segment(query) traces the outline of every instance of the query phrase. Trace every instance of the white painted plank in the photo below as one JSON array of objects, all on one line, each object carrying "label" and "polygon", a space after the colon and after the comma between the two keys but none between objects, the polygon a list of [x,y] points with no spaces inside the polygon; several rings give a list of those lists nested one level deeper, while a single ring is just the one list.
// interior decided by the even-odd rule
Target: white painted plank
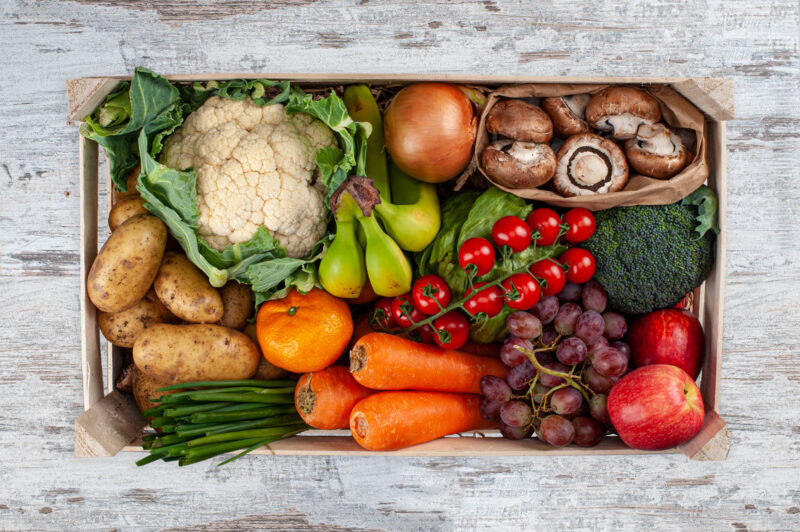
[{"label": "white painted plank", "polygon": [[[442,530],[534,528],[546,520],[553,529],[604,530],[797,530],[800,517],[800,420],[798,347],[800,271],[797,232],[790,221],[800,206],[796,161],[800,158],[800,93],[797,0],[743,1],[521,2],[411,2],[306,1],[202,3],[193,12],[181,1],[110,2],[7,1],[0,6],[0,299],[3,308],[0,334],[0,529],[160,528],[164,527],[300,529],[314,525],[327,529]],[[725,462],[697,463],[677,454],[632,457],[410,458],[249,457],[219,469],[208,463],[180,470],[171,463],[135,468],[130,452],[106,459],[73,459],[73,420],[83,409],[80,365],[78,145],[74,128],[66,125],[67,107],[64,80],[86,76],[127,75],[139,64],[163,73],[219,72],[402,72],[507,75],[726,77],[734,78],[736,119],[728,124],[727,245],[721,412],[731,431],[731,453]]]}]

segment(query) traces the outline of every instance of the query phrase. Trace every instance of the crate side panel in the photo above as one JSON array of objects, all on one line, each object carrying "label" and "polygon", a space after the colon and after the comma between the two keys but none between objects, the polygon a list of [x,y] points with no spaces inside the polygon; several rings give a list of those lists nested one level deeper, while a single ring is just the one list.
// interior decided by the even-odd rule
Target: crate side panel
[{"label": "crate side panel", "polygon": [[79,141],[80,155],[80,204],[81,208],[80,219],[81,240],[80,251],[80,280],[81,344],[81,352],[84,400],[84,409],[87,410],[103,397],[103,381],[100,345],[96,309],[89,299],[86,287],[88,273],[97,254],[97,238],[98,182],[97,177],[98,147],[96,143],[81,136]]},{"label": "crate side panel", "polygon": [[709,185],[716,190],[719,201],[718,209],[719,215],[719,233],[716,240],[715,257],[715,264],[705,284],[705,290],[703,311],[703,321],[706,343],[706,355],[702,371],[701,390],[707,410],[719,410],[720,377],[722,358],[722,338],[724,314],[724,300],[726,233],[726,183],[725,122],[709,121],[709,165],[712,170],[709,177]]}]

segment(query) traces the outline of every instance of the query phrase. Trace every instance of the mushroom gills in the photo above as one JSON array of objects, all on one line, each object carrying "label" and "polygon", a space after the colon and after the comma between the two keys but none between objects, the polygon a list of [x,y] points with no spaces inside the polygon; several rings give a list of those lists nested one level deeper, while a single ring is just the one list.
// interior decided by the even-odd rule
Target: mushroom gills
[{"label": "mushroom gills", "polygon": [[631,113],[624,113],[616,115],[611,115],[600,121],[595,124],[596,128],[606,132],[612,132],[612,136],[617,139],[629,139],[635,137],[640,126],[645,125],[651,125],[653,122]]},{"label": "mushroom gills", "polygon": [[589,190],[597,191],[610,180],[612,173],[612,164],[607,154],[591,146],[585,146],[575,149],[568,163],[568,175],[571,182],[577,187]]},{"label": "mushroom gills", "polygon": [[546,144],[541,144],[518,141],[514,141],[510,146],[506,145],[499,149],[515,159],[522,163],[527,165],[536,164],[544,159],[552,150],[548,148]]},{"label": "mushroom gills", "polygon": [[638,147],[647,152],[661,156],[665,156],[677,154],[683,146],[680,137],[667,129],[659,124],[655,125],[643,124],[638,129],[636,139]]},{"label": "mushroom gills", "polygon": [[562,100],[571,113],[582,120],[585,120],[585,113],[586,107],[591,99],[591,94],[577,94],[575,95],[563,96]]}]

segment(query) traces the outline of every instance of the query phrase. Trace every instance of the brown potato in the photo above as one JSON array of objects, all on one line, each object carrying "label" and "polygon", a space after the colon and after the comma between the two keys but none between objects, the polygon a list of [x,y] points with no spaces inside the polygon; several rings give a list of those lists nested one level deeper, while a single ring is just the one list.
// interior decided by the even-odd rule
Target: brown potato
[{"label": "brown potato", "polygon": [[131,307],[144,297],[156,277],[164,252],[167,234],[166,228],[161,220],[152,215],[139,215],[129,219],[114,231],[104,245],[93,263],[87,278],[87,292],[90,299],[99,310],[110,313],[116,313]]},{"label": "brown potato", "polygon": [[[163,392],[158,392],[157,390],[172,383],[162,381],[147,375],[134,366],[133,373],[133,396],[141,413],[148,409],[158,405],[160,403],[150,401],[151,398],[155,399],[161,396],[178,392],[179,390]],[[153,417],[148,417],[149,422]]]},{"label": "brown potato", "polygon": [[220,324],[224,326],[240,330],[247,325],[247,321],[253,312],[253,302],[252,291],[250,286],[238,282],[234,280],[227,283],[220,291],[224,309]]},{"label": "brown potato", "polygon": [[118,201],[112,208],[109,214],[108,220],[109,228],[113,231],[120,225],[134,216],[148,213],[144,206],[144,201],[139,195],[128,195]]},{"label": "brown potato", "polygon": [[[253,378],[263,380],[281,379],[290,376],[289,372],[272,364],[261,355],[257,369]],[[258,346],[256,322],[247,325],[242,332],[245,334]]]},{"label": "brown potato", "polygon": [[127,192],[116,191],[117,197],[122,198],[127,196],[136,195],[138,194],[136,187],[138,183],[138,179],[141,169],[138,163],[128,174],[126,178]]},{"label": "brown potato", "polygon": [[185,321],[193,323],[212,323],[220,321],[224,311],[222,298],[216,288],[212,287],[203,272],[193,264],[182,254],[169,251],[164,254],[164,258],[154,282],[155,292],[163,304],[175,315]]},{"label": "brown potato", "polygon": [[178,319],[160,302],[152,288],[143,299],[128,309],[115,313],[98,312],[98,324],[104,336],[114,344],[123,347],[132,347],[136,338],[141,332],[154,323],[173,323]]},{"label": "brown potato", "polygon": [[167,324],[154,324],[141,333],[137,338],[133,347],[133,358],[136,365],[141,371],[152,377],[171,384],[184,382],[214,380],[234,380],[250,378],[255,372],[261,356],[257,347],[246,335],[238,331],[218,325],[208,324],[173,325]]}]

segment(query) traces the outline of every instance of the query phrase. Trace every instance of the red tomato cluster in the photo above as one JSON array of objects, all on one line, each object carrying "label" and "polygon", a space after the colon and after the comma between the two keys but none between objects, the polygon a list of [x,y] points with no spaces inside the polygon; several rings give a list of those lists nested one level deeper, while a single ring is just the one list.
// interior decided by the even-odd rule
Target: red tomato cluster
[{"label": "red tomato cluster", "polygon": [[[515,216],[503,216],[492,227],[492,242],[484,238],[474,237],[463,242],[458,251],[459,266],[473,278],[485,275],[494,268],[496,261],[495,245],[500,249],[507,247],[514,253],[520,253],[530,246],[534,236],[536,246],[552,246],[561,237],[570,244],[582,243],[594,233],[595,221],[591,212],[583,208],[575,208],[568,211],[561,217],[550,208],[534,209],[525,221]],[[527,272],[515,273],[502,282],[502,286],[494,285],[487,287],[485,282],[475,282],[467,293],[463,308],[471,317],[482,313],[492,318],[500,313],[505,304],[516,310],[529,310],[537,304],[541,296],[557,295],[568,282],[583,284],[593,277],[595,270],[594,257],[583,248],[571,247],[556,260],[546,259],[534,263]],[[444,279],[436,275],[424,275],[414,283],[409,293],[393,298],[383,298],[375,304],[376,322],[385,329],[399,327],[405,329],[445,310],[451,302],[451,291]],[[426,324],[417,328],[419,338],[424,342],[434,342],[444,349],[458,349],[466,343],[469,333],[468,317],[456,310],[451,310],[434,320],[431,325]]]}]

